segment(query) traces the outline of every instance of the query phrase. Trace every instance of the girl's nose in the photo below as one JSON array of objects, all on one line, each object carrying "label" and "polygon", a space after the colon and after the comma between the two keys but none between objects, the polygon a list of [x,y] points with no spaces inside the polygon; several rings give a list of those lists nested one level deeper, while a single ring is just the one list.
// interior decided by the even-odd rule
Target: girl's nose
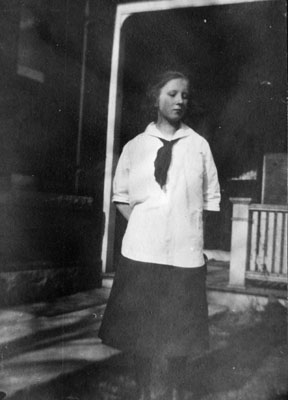
[{"label": "girl's nose", "polygon": [[176,98],[176,102],[179,104],[182,104],[183,102],[183,98],[181,94],[178,94]]}]

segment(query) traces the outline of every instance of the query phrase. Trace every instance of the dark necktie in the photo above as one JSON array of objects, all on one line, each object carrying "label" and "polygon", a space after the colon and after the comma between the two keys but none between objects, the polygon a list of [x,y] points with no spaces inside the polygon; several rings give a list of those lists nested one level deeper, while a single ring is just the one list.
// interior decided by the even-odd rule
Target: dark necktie
[{"label": "dark necktie", "polygon": [[166,184],[168,171],[171,162],[172,152],[172,148],[175,143],[179,140],[179,138],[171,141],[168,141],[164,139],[159,138],[163,143],[163,147],[162,147],[158,150],[156,158],[154,162],[155,169],[154,174],[156,180],[159,184],[162,189],[165,184]]}]

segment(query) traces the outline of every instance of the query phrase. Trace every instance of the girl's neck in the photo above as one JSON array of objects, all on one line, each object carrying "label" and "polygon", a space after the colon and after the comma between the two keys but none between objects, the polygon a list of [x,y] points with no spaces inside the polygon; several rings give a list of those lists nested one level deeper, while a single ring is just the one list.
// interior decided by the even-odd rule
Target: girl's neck
[{"label": "girl's neck", "polygon": [[175,133],[180,127],[180,122],[174,123],[176,124],[171,124],[171,123],[165,120],[159,120],[156,122],[156,126],[159,131],[168,139],[172,139]]}]

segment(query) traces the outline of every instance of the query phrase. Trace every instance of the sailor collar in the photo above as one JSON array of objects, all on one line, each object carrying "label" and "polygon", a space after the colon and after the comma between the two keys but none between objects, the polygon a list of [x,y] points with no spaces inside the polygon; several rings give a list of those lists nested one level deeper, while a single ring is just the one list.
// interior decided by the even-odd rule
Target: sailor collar
[{"label": "sailor collar", "polygon": [[[186,125],[183,123],[181,123],[180,128],[174,133],[172,138],[170,139],[173,140],[174,140],[186,137],[191,135],[191,128],[190,128]],[[157,137],[161,139],[167,140],[167,139],[156,126],[157,125],[153,122],[147,126],[147,127],[144,133],[151,136]]]}]

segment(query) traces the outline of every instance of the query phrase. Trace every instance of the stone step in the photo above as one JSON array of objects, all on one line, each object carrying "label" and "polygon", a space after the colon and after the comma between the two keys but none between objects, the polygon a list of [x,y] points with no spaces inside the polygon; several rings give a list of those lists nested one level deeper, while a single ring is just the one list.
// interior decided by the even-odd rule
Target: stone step
[{"label": "stone step", "polygon": [[7,393],[7,399],[22,391],[26,392],[33,388],[53,381],[60,376],[78,371],[89,365],[105,360],[118,353],[118,351],[102,344],[97,335],[100,323],[109,294],[109,290],[97,289],[59,298],[49,303],[45,302],[29,304],[10,308],[0,309],[0,391]]},{"label": "stone step", "polygon": [[209,303],[208,306],[208,311],[209,319],[211,319],[220,316],[229,311],[229,308],[226,306],[213,303]]}]

